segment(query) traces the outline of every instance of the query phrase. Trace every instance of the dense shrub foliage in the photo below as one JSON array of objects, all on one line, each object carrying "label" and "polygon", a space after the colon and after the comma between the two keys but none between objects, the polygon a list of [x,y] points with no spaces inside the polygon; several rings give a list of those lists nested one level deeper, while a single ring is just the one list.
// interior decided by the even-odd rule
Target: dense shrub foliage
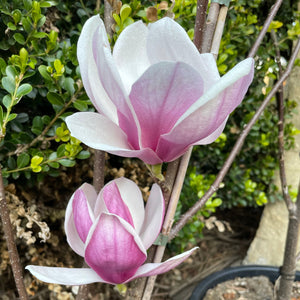
[{"label": "dense shrub foliage", "polygon": [[[95,1],[60,1],[2,0],[0,4],[1,15],[0,22],[0,115],[1,139],[0,158],[6,183],[22,180],[30,184],[49,176],[57,176],[60,168],[74,167],[79,159],[85,159],[90,156],[89,151],[77,140],[71,137],[64,121],[65,117],[78,110],[85,111],[94,110],[85,92],[81,82],[76,55],[76,45],[81,28],[88,17],[96,13],[103,14],[104,8]],[[194,233],[199,233],[203,226],[202,217],[208,217],[217,207],[248,206],[262,205],[280,198],[279,194],[272,181],[278,163],[277,154],[277,123],[276,100],[274,98],[248,137],[242,151],[238,156],[221,188],[210,200],[202,211],[194,217],[191,224],[184,229],[178,239],[178,243],[192,241]],[[254,81],[243,103],[230,118],[225,131],[215,143],[207,146],[195,147],[177,215],[185,211],[208,189],[224,162],[243,127],[249,121],[277,78],[278,72],[273,41],[268,34],[258,52],[256,58],[256,72]],[[254,42],[265,19],[265,13],[271,6],[270,1],[256,0],[252,1],[236,0],[231,2],[224,33],[217,62],[220,74],[224,74],[245,57]],[[192,39],[194,34],[194,24],[196,12],[196,0],[176,0],[174,4],[163,1],[159,2],[151,1],[126,0],[122,3],[114,1],[114,20],[112,46],[124,27],[141,18],[145,22],[151,22],[166,15],[173,16],[185,28]],[[276,31],[283,60],[289,59],[293,39],[300,33],[299,19],[295,12],[292,2],[286,0],[275,21],[272,22],[271,28]],[[293,146],[293,136],[299,132],[291,123],[286,125],[286,148]],[[286,99],[286,115],[287,123],[295,106],[293,99]]]}]

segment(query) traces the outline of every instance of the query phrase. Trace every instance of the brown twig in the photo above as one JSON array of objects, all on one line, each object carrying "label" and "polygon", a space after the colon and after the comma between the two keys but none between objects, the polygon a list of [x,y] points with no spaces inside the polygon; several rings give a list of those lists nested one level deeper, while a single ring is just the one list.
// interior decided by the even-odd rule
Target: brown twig
[{"label": "brown twig", "polygon": [[200,48],[201,49],[200,53],[206,53],[210,52],[211,47],[218,18],[220,7],[219,3],[213,2],[210,6],[209,11],[203,32],[203,42]]},{"label": "brown twig", "polygon": [[[284,152],[284,102],[283,87],[283,83],[276,94],[277,98],[278,120],[278,139],[279,161],[279,166],[280,180],[282,189],[283,197],[287,206],[288,210],[293,208],[294,204],[292,201],[288,191],[288,187],[285,169]],[[271,32],[271,36],[273,40],[276,53],[276,59],[279,70],[279,76],[282,76],[282,66],[280,61],[280,57],[281,57],[278,43],[276,35],[273,29]]]},{"label": "brown twig", "polygon": [[193,41],[199,52],[201,51],[201,47],[203,40],[204,30],[204,26],[206,19],[206,13],[208,4],[208,0],[198,0],[197,3],[197,11],[195,23],[194,32],[194,39]]},{"label": "brown twig", "polygon": [[[289,194],[287,180],[285,171],[284,150],[284,104],[283,85],[282,83],[277,93],[277,101],[279,122],[278,123],[278,138],[279,160],[279,165],[280,179],[283,195],[288,211],[289,218],[288,225],[283,263],[281,270],[281,275],[279,283],[279,289],[276,296],[278,300],[290,299],[292,294],[293,282],[295,277],[296,267],[296,256],[298,236],[299,226],[300,195],[297,200],[297,203],[293,203]],[[276,54],[276,59],[279,70],[279,76],[282,76],[282,66],[280,60],[281,57],[277,39],[275,32],[272,29],[271,36],[274,42]]]},{"label": "brown twig", "polygon": [[291,56],[290,61],[285,71],[280,78],[271,91],[262,103],[260,107],[241,133],[231,152],[217,176],[216,179],[212,185],[202,198],[198,200],[196,204],[185,213],[171,231],[169,236],[169,240],[172,240],[194,214],[196,214],[199,209],[201,209],[206,202],[218,189],[220,184],[224,178],[243,145],[244,142],[251,129],[258,119],[270,101],[282,84],[287,78],[290,74],[292,70],[293,65],[299,51],[300,47],[300,38]]},{"label": "brown twig", "polygon": [[275,16],[283,1],[284,0],[277,0],[274,5],[273,5],[269,14],[264,24],[262,29],[257,38],[249,53],[248,57],[254,57],[266,33],[271,23]]},{"label": "brown twig", "polygon": [[20,260],[15,241],[15,237],[10,219],[9,212],[6,201],[5,192],[3,182],[2,171],[0,166],[0,212],[3,230],[6,241],[9,254],[10,262],[12,269],[16,286],[20,299],[25,300],[29,299],[26,290],[23,279],[23,269],[21,265]]}]

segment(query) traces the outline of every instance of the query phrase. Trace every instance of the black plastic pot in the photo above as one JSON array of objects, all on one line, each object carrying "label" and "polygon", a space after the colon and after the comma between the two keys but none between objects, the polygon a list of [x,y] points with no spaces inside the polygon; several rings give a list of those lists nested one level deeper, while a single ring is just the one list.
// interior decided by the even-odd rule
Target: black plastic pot
[{"label": "black plastic pot", "polygon": [[[256,265],[244,265],[246,266],[241,266],[229,268],[222,270],[218,272],[214,273],[207,277],[198,284],[194,290],[190,300],[202,300],[208,290],[214,287],[219,283],[234,279],[234,278],[239,277],[243,278],[244,277],[265,276],[269,278],[273,284],[279,276],[279,268],[277,267]],[[295,280],[300,282],[300,272],[297,270]]]}]

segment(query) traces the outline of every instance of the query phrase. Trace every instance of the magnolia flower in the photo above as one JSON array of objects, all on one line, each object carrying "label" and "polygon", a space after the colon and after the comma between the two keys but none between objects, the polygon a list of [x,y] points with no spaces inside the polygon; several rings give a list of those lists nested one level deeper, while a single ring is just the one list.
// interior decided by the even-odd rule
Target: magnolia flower
[{"label": "magnolia flower", "polygon": [[138,157],[146,163],[153,165],[171,161],[184,154],[191,145],[208,144],[217,139],[224,129],[228,116],[241,102],[253,78],[254,62],[252,58],[245,59],[221,78],[212,54],[200,54],[182,27],[174,21],[167,17],[147,26],[140,21],[134,23],[125,28],[117,40],[112,54],[103,22],[98,16],[94,16],[85,23],[78,42],[78,57],[83,83],[87,93],[99,113],[80,112],[65,118],[72,135],[90,147],[125,157]]},{"label": "magnolia flower", "polygon": [[125,283],[135,278],[160,274],[174,268],[190,255],[197,247],[174,257],[162,263],[144,263],[147,257],[146,251],[153,243],[159,234],[164,216],[164,201],[161,190],[157,184],[153,186],[145,208],[141,192],[135,183],[125,178],[119,178],[108,183],[101,191],[98,196],[92,185],[84,184],[73,194],[66,209],[65,228],[68,243],[77,254],[84,257],[85,261],[90,268],[65,268],[36,266],[32,265],[25,267],[35,276],[44,282],[69,285],[79,285],[100,282],[115,284]]}]

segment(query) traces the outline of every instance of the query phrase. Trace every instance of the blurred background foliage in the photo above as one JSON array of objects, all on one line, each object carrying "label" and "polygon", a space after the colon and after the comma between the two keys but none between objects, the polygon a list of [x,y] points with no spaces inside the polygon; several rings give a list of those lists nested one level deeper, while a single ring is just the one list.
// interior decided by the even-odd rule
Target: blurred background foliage
[{"label": "blurred background foliage", "polygon": [[[0,4],[0,123],[1,129],[0,158],[6,185],[12,183],[33,186],[39,181],[45,180],[51,176],[58,176],[61,169],[78,166],[79,160],[90,158],[90,151],[77,140],[71,137],[64,121],[65,117],[77,111],[94,111],[82,85],[76,55],[76,44],[84,22],[92,15],[99,13],[103,16],[104,8],[99,1],[56,1],[2,0]],[[248,136],[242,150],[222,183],[222,188],[215,193],[205,206],[180,233],[174,244],[182,248],[200,234],[204,226],[204,220],[219,208],[230,208],[236,206],[256,206],[279,200],[281,196],[273,182],[274,173],[278,166],[277,133],[277,105],[275,97]],[[227,157],[239,134],[252,116],[272,87],[278,76],[278,68],[275,58],[274,43],[268,33],[255,58],[256,62],[255,78],[244,101],[230,117],[224,133],[211,145],[194,147],[192,158],[176,215],[177,218],[190,207],[207,191]],[[230,5],[217,63],[221,76],[246,57],[259,32],[273,1],[252,0],[254,1],[234,0]],[[177,0],[173,3],[165,1],[153,1],[125,0],[114,3],[112,46],[124,28],[137,20],[152,22],[167,15],[174,17],[185,29],[193,40],[197,0]],[[293,41],[300,33],[299,16],[293,1],[285,1],[270,28],[276,32],[282,56],[283,66],[289,58]],[[286,99],[286,109],[285,144],[287,149],[293,146],[294,136],[299,132],[289,120],[296,107],[294,99]],[[112,156],[110,160],[110,165],[120,165],[120,160]]]}]

